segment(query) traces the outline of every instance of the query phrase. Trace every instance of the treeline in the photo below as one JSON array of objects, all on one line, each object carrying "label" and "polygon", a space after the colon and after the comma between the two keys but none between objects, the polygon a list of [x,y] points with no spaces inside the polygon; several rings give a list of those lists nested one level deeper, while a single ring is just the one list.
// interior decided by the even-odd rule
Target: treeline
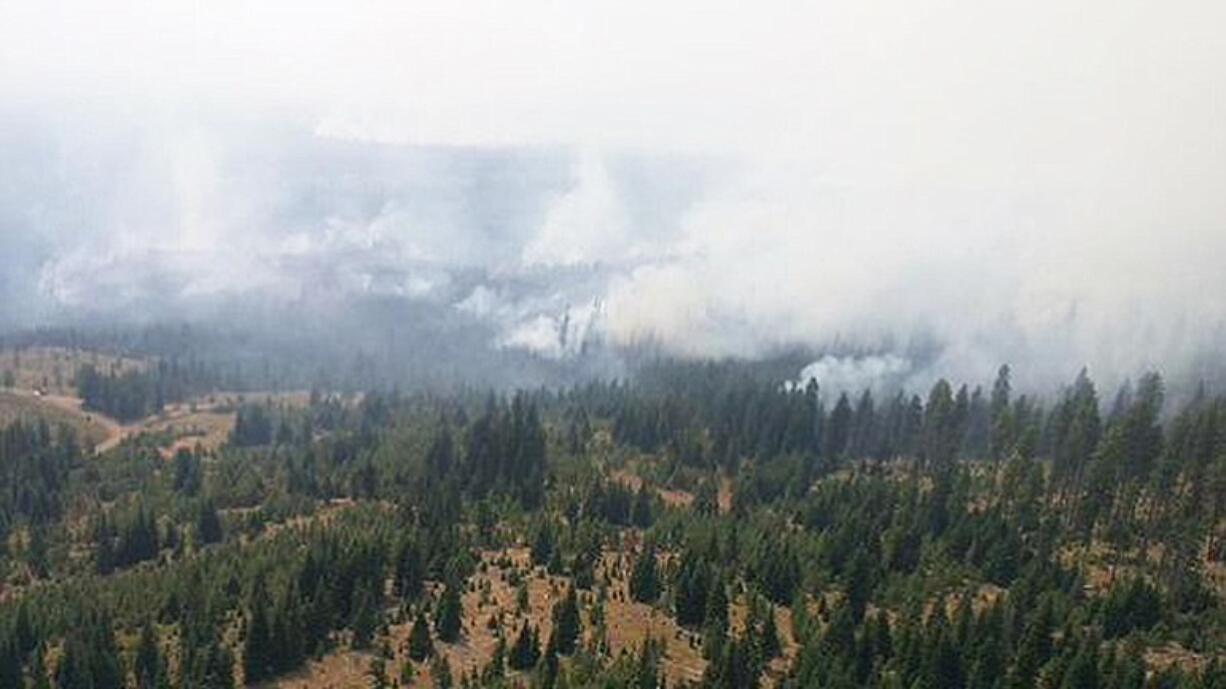
[{"label": "treeline", "polygon": [[0,430],[0,528],[10,527],[16,524],[42,524],[55,520],[61,515],[63,507],[61,493],[68,481],[68,473],[79,461],[81,452],[74,435],[66,429],[55,431],[44,422],[30,423],[18,421]]},{"label": "treeline", "polygon": [[[137,688],[171,687],[225,689],[274,677],[296,669],[337,644],[336,630],[350,630],[354,647],[367,648],[376,634],[388,605],[415,605],[425,593],[425,578],[461,580],[471,574],[472,560],[457,533],[448,526],[424,523],[411,514],[375,509],[352,511],[339,517],[333,529],[284,530],[253,548],[233,544],[170,563],[157,570],[137,570],[108,579],[76,581],[28,594],[20,603],[0,609],[0,672],[0,687],[20,687],[50,676],[58,689],[131,686],[125,678],[134,676]],[[139,639],[135,653],[121,653],[115,635],[126,630]],[[53,665],[48,659],[52,638],[64,640],[63,653]],[[225,642],[226,628],[240,628],[241,645],[237,650]],[[172,652],[166,649],[164,629],[171,629]],[[396,582],[389,592],[383,584],[388,580]]]},{"label": "treeline", "polygon": [[[455,678],[465,686],[657,687],[663,675],[664,644],[689,643],[706,658],[701,687],[887,687],[947,689],[1175,689],[1226,686],[1217,658],[1226,644],[1226,614],[1207,570],[1223,561],[1221,517],[1226,506],[1226,399],[1200,395],[1171,412],[1159,376],[1146,375],[1104,404],[1086,373],[1045,404],[1013,393],[1007,367],[988,390],[939,381],[924,395],[839,395],[829,405],[817,382],[797,389],[723,371],[707,380],[682,371],[650,386],[616,383],[511,396],[369,393],[356,400],[316,394],[306,408],[242,404],[230,444],[214,453],[180,452],[169,461],[137,442],[84,464],[72,443],[41,427],[17,426],[0,435],[6,517],[20,551],[1,556],[11,567],[44,550],[36,581],[0,605],[0,687],[47,679],[56,687],[224,687],[282,676],[316,655],[347,646],[372,652],[371,683],[384,687],[427,666],[443,687],[454,678],[438,649],[473,633],[461,600],[483,563],[478,552],[527,547],[533,568],[507,574],[526,598],[526,576],[566,576],[549,634],[523,618],[505,629],[493,659],[477,673]],[[652,640],[618,658],[609,654],[606,608],[624,594],[669,613],[683,630],[677,638]],[[385,624],[410,624],[410,667],[387,668]],[[1196,660],[1181,666],[1153,662],[1154,652],[1174,646]],[[663,487],[689,499],[664,503]]]},{"label": "treeline", "polygon": [[121,421],[134,421],[161,412],[166,404],[183,400],[215,389],[220,377],[215,373],[196,361],[181,365],[177,360],[164,360],[143,368],[131,368],[124,370],[100,371],[90,363],[78,369],[75,380],[77,391],[86,409],[100,412]]}]

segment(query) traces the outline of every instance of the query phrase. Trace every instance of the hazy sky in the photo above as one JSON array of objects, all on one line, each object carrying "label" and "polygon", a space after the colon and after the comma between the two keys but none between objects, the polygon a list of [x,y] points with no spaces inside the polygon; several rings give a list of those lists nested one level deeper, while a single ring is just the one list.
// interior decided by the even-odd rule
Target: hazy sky
[{"label": "hazy sky", "polygon": [[[473,263],[504,279],[562,275],[557,292],[537,287],[529,303],[497,285],[441,298],[461,309],[506,319],[505,345],[544,342],[565,305],[598,298],[606,332],[619,341],[651,336],[684,353],[753,355],[774,344],[849,337],[878,341],[923,333],[947,345],[945,367],[985,377],[1000,360],[1035,363],[1066,380],[1084,363],[1119,378],[1145,366],[1219,355],[1226,304],[1226,41],[1226,4],[1208,1],[1088,1],[596,2],[521,0],[514,2],[16,2],[0,2],[0,123],[45,146],[8,152],[0,200],[9,265],[0,287],[61,299],[94,287],[100,272],[117,286],[149,261],[148,247],[181,257],[193,290],[221,289],[233,282],[283,283],[286,255],[341,262],[358,246],[411,266],[421,294]],[[564,151],[560,168],[525,162],[524,206],[476,221],[455,209],[478,197],[471,168],[447,163],[385,177],[371,201],[371,165],[343,177],[319,173],[333,202],[311,213],[269,212],[269,199],[285,195],[296,159],[265,142],[290,130],[329,140]],[[396,190],[398,180],[430,178],[441,168],[466,191],[443,210]],[[507,163],[496,194],[515,196],[516,163]],[[599,279],[574,282],[574,267],[607,263]],[[354,195],[377,209],[363,214],[338,211]],[[488,227],[514,215],[507,239]],[[23,165],[43,170],[37,185],[24,180]],[[254,151],[265,151],[253,174],[246,163]],[[354,279],[370,282],[368,262]]]}]

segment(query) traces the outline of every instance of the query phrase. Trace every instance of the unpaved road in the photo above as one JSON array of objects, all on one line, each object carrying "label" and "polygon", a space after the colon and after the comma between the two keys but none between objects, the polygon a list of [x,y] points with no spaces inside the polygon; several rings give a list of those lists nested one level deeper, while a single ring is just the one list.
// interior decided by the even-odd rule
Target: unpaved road
[{"label": "unpaved road", "polygon": [[12,393],[81,417],[86,421],[102,429],[105,433],[105,438],[93,447],[95,453],[103,453],[118,446],[124,439],[140,432],[144,422],[128,425],[124,425],[105,415],[83,409],[83,401],[79,398],[63,395],[44,395],[32,390],[11,390]]}]

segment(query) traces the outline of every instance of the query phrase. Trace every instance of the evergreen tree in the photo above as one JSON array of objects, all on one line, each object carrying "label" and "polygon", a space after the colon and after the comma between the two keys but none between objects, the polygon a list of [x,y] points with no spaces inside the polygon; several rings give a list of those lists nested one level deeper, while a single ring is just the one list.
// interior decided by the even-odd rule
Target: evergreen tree
[{"label": "evergreen tree", "polygon": [[536,566],[546,566],[555,554],[555,539],[553,529],[548,520],[542,520],[538,527],[530,550],[532,562]]},{"label": "evergreen tree", "polygon": [[1097,642],[1091,641],[1080,648],[1071,662],[1060,685],[1061,689],[1099,689],[1101,685],[1098,663]]},{"label": "evergreen tree", "polygon": [[826,429],[824,450],[827,457],[834,459],[842,457],[848,448],[848,443],[851,436],[854,412],[846,392],[840,394],[836,404],[830,415]]},{"label": "evergreen tree", "polygon": [[397,595],[406,600],[414,600],[420,596],[423,590],[426,575],[424,559],[416,540],[410,537],[405,537],[399,544],[395,561],[395,586]]},{"label": "evergreen tree", "polygon": [[157,642],[157,633],[151,621],[147,620],[142,626],[137,646],[134,662],[133,672],[135,676],[138,689],[164,689],[168,687],[167,667]]},{"label": "evergreen tree", "polygon": [[263,681],[272,675],[275,659],[271,635],[272,633],[265,609],[265,602],[261,586],[257,584],[258,595],[252,595],[253,599],[248,611],[248,620],[245,637],[245,651],[243,656],[245,681],[251,683]]},{"label": "evergreen tree", "polygon": [[350,624],[353,634],[353,644],[355,648],[363,649],[369,647],[379,623],[379,597],[366,585],[362,585],[356,590],[352,607],[353,612]]},{"label": "evergreen tree", "polygon": [[233,672],[234,662],[232,654],[218,639],[214,639],[207,647],[203,656],[204,662],[199,685],[202,689],[235,689],[235,684]]},{"label": "evergreen tree", "polygon": [[525,622],[510,650],[508,662],[510,668],[519,671],[524,671],[534,668],[540,658],[540,645],[538,632],[530,623]]},{"label": "evergreen tree", "polygon": [[574,653],[581,631],[581,619],[575,590],[572,586],[565,597],[553,609],[552,617],[554,625],[551,639],[556,643],[556,652],[561,655],[568,656]]},{"label": "evergreen tree", "polygon": [[222,523],[215,506],[211,500],[200,503],[196,524],[196,532],[200,545],[208,545],[222,542],[224,535]]},{"label": "evergreen tree", "polygon": [[644,603],[654,603],[660,596],[658,568],[654,544],[648,541],[634,563],[629,583],[630,596],[636,601]]},{"label": "evergreen tree", "polygon": [[758,648],[761,656],[766,662],[780,656],[782,652],[782,648],[778,633],[777,625],[772,604],[766,602]]},{"label": "evergreen tree", "polygon": [[1027,624],[1018,648],[1013,667],[1007,681],[1008,689],[1031,689],[1034,685],[1040,669],[1048,660],[1052,652],[1053,610],[1050,598],[1044,598],[1043,603]]},{"label": "evergreen tree", "polygon": [[455,643],[459,638],[461,633],[463,612],[459,582],[451,581],[445,587],[435,613],[435,628],[439,639],[445,643]]},{"label": "evergreen tree", "polygon": [[414,662],[421,662],[434,655],[434,650],[430,632],[424,613],[419,611],[416,617],[408,639],[408,655]]},{"label": "evergreen tree", "polygon": [[992,391],[989,403],[989,411],[991,428],[990,433],[990,453],[992,458],[997,461],[1005,459],[1012,450],[1016,439],[1016,432],[1010,412],[1011,408],[1011,371],[1009,365],[1002,365],[999,370]]},{"label": "evergreen tree", "polygon": [[681,564],[675,579],[673,600],[675,614],[678,624],[687,627],[700,627],[705,620],[708,592],[711,586],[709,570],[704,560],[688,550],[682,555]]},{"label": "evergreen tree", "polygon": [[0,632],[0,686],[16,688],[22,686],[22,659],[17,649],[17,645],[13,639],[6,637]]}]

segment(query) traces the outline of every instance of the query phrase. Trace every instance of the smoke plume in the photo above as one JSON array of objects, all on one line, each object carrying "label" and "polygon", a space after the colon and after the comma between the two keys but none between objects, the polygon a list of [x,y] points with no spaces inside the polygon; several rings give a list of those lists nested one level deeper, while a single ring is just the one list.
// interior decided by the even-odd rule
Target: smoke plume
[{"label": "smoke plume", "polygon": [[0,295],[0,322],[10,328],[112,316],[223,318],[228,305],[260,298],[312,308],[372,297],[401,301],[431,315],[401,327],[482,334],[484,349],[529,351],[559,361],[644,343],[684,356],[760,357],[790,346],[879,357],[844,363],[815,356],[814,370],[850,385],[879,374],[920,383],[938,374],[987,381],[1001,362],[1013,363],[1020,387],[1051,387],[1069,381],[1083,365],[1106,386],[1153,367],[1180,381],[1217,376],[1226,327],[1226,118],[1222,118],[1226,52],[1218,35],[1226,7],[1208,0],[938,3],[923,8],[908,2],[744,3],[449,3],[125,2],[107,10],[73,0],[0,9]]}]

